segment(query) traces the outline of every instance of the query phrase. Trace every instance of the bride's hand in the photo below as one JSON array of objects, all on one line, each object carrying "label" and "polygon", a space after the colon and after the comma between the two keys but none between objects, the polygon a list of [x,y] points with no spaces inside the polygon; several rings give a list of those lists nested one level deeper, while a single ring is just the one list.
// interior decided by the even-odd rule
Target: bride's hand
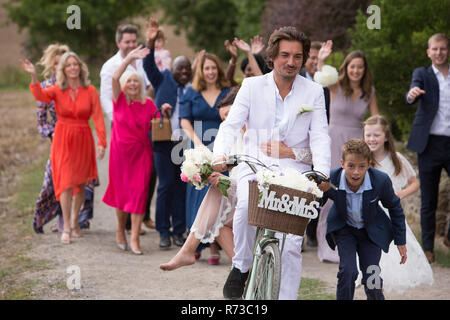
[{"label": "bride's hand", "polygon": [[218,172],[214,172],[207,178],[209,179],[207,179],[209,183],[215,187],[217,187],[217,185],[218,185],[221,174]]}]

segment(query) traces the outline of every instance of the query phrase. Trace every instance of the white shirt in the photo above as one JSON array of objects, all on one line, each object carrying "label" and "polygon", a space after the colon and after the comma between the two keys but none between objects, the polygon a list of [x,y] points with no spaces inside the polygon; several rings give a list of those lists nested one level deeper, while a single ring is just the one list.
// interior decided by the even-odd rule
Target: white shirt
[{"label": "white shirt", "polygon": [[439,103],[438,110],[431,126],[430,130],[430,134],[437,135],[450,136],[450,65],[449,67],[449,71],[445,79],[444,76],[433,64],[432,68],[435,74],[439,84]]},{"label": "white shirt", "polygon": [[305,72],[306,78],[309,80],[314,81],[313,77],[306,71]]},{"label": "white shirt", "polygon": [[283,140],[285,132],[282,130],[287,128],[288,123],[289,119],[287,114],[285,114],[285,110],[287,110],[289,104],[292,97],[292,92],[294,88],[294,82],[292,85],[291,91],[287,94],[283,100],[281,96],[278,88],[274,79],[274,86],[276,94],[275,95],[276,99],[275,120],[275,125],[274,125],[276,133],[272,135],[272,139],[279,141]]},{"label": "white shirt", "polygon": [[[100,73],[101,80],[100,87],[100,97],[102,108],[104,112],[112,122],[113,118],[113,102],[112,81],[112,77],[116,69],[120,66],[124,59],[121,54],[119,50],[116,54],[103,64]],[[136,62],[136,69],[130,64],[128,65],[126,70],[134,71],[138,73],[144,81],[144,85],[146,89],[150,86],[150,82],[147,77],[143,67],[143,60],[139,58]]]}]

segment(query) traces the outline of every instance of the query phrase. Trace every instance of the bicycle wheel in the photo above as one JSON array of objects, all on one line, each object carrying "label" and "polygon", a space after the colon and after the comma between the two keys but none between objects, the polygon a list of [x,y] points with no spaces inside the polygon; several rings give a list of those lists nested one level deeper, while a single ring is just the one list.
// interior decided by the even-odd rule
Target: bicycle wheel
[{"label": "bicycle wheel", "polygon": [[281,277],[281,255],[278,246],[274,243],[269,243],[262,249],[262,253],[255,270],[256,272],[254,292],[255,300],[278,300]]}]

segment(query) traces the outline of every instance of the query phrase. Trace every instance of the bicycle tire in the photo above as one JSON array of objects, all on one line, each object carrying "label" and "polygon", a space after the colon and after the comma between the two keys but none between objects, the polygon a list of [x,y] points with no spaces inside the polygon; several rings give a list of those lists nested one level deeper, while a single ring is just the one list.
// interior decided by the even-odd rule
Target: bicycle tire
[{"label": "bicycle tire", "polygon": [[254,290],[254,294],[255,300],[278,300],[281,278],[281,255],[279,247],[274,243],[267,243],[262,250],[261,256],[256,267],[256,274]]}]

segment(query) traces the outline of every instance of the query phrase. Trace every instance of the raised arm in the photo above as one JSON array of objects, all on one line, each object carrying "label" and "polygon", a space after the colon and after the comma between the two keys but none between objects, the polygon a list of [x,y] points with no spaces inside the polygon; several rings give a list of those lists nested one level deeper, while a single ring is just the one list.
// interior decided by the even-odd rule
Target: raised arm
[{"label": "raised arm", "polygon": [[239,38],[234,38],[233,44],[238,48],[246,53],[248,58],[250,67],[252,71],[255,76],[258,76],[263,74],[261,69],[260,69],[258,64],[253,54],[252,54],[250,46],[243,40],[237,39]]},{"label": "raised arm", "polygon": [[264,48],[265,47],[262,36],[257,35],[250,39],[250,41],[251,53],[255,55],[260,54]]},{"label": "raised arm", "polygon": [[22,67],[26,72],[30,73],[31,77],[30,89],[36,100],[45,103],[49,103],[53,101],[55,97],[54,90],[54,86],[50,87],[46,89],[42,89],[37,77],[36,71],[34,66],[29,60],[25,59],[24,60],[20,60]]},{"label": "raised arm", "polygon": [[238,55],[236,46],[234,45],[227,39],[224,44],[224,45],[226,49],[230,54],[231,55],[231,59],[229,61],[226,71],[226,77],[234,86],[236,83],[234,80],[235,69]]},{"label": "raised arm", "polygon": [[143,60],[143,67],[146,74],[152,85],[156,90],[161,84],[163,80],[163,75],[159,70],[155,62],[154,51],[154,47],[155,41],[159,31],[159,25],[157,19],[150,18],[146,23],[146,45],[150,52]]},{"label": "raised arm", "polygon": [[31,83],[34,85],[39,82],[38,81],[38,80],[36,72],[35,67],[28,59],[24,59],[20,60],[22,68],[31,75]]},{"label": "raised arm", "polygon": [[332,52],[333,43],[332,40],[328,40],[328,41],[322,43],[321,49],[319,50],[318,57],[318,71],[321,71],[322,68],[325,63],[325,61],[329,56]]},{"label": "raised arm", "polygon": [[149,54],[150,50],[143,46],[135,49],[130,52],[125,58],[121,64],[115,71],[112,77],[113,98],[116,102],[122,90],[120,84],[120,78],[126,69],[128,65],[137,59],[143,59]]}]

